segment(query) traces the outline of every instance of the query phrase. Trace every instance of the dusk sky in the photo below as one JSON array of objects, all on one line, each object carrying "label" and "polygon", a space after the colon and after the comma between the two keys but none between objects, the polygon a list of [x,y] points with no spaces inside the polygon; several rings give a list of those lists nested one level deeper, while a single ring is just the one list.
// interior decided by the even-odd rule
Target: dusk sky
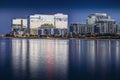
[{"label": "dusk sky", "polygon": [[92,13],[101,12],[107,13],[109,15],[114,19],[116,20],[116,22],[120,24],[120,1],[118,0],[1,0],[0,3],[0,34],[5,34],[10,32],[11,26],[11,20],[14,18],[27,18],[28,15],[35,14],[42,14],[42,13],[46,14],[50,14],[61,13],[68,14],[69,16],[69,24],[72,23],[76,23],[74,22],[81,23],[85,23],[87,16]]}]

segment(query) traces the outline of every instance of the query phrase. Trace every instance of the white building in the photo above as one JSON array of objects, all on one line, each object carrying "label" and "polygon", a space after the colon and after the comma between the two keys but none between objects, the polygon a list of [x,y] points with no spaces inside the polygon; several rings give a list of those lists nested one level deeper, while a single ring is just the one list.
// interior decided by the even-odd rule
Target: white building
[{"label": "white building", "polygon": [[37,35],[38,34],[38,30],[42,28],[42,29],[51,28],[63,29],[67,29],[68,25],[68,15],[60,14],[62,13],[58,13],[53,15],[44,14],[40,14],[30,15],[29,19],[30,23],[29,22],[30,26],[29,24],[30,32],[30,34],[34,34]]},{"label": "white building", "polygon": [[[91,31],[92,29],[91,33],[101,33],[99,34],[108,33],[116,33],[117,31],[117,25],[114,19],[110,19],[112,18],[105,13],[93,13],[95,14],[90,14],[87,19],[86,23],[87,25],[91,25],[92,26],[91,29],[92,27]],[[95,29],[95,27],[96,27],[96,28]],[[88,32],[89,32],[89,31],[88,30]]]},{"label": "white building", "polygon": [[45,24],[50,24],[54,25],[54,15],[50,15],[38,14],[34,14],[36,15],[31,15],[30,18],[30,27],[31,29],[34,28],[32,29],[36,28],[35,29],[40,27]]},{"label": "white building", "polygon": [[55,22],[54,26],[59,29],[63,29],[66,28],[64,29],[68,28],[68,15],[60,14],[55,14],[54,17],[54,22]]},{"label": "white building", "polygon": [[13,19],[12,22],[12,31],[16,34],[23,34],[24,32],[27,28],[27,19],[22,19],[16,18],[18,19]]},{"label": "white building", "polygon": [[105,19],[111,19],[110,16],[109,16],[105,13],[93,13],[95,14],[90,14],[87,19],[87,24],[91,25],[89,24],[95,24],[96,21],[99,21]]},{"label": "white building", "polygon": [[100,32],[98,33],[104,33],[102,34],[107,33],[117,33],[118,26],[117,25],[114,20],[110,19],[112,20],[105,20],[97,21],[96,23],[97,27],[99,27]]}]

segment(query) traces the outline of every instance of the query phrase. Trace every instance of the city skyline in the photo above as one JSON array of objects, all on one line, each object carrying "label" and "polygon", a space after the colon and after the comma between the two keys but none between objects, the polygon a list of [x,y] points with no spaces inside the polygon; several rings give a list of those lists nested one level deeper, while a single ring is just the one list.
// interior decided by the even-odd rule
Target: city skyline
[{"label": "city skyline", "polygon": [[[19,13],[19,10],[18,12],[19,14],[14,15],[13,15],[11,11],[11,15],[9,14],[8,16],[6,12],[6,14],[2,14],[3,16],[1,17],[3,17],[1,21],[0,19],[0,25],[1,23],[2,27],[0,27],[1,29],[0,30],[0,34],[5,34],[10,32],[11,30],[11,22],[12,24],[11,20],[17,18],[26,18],[30,15],[32,14],[36,14],[40,12],[33,13],[32,11],[31,14],[28,14],[27,11],[21,14],[22,13]],[[86,20],[89,14],[94,13],[99,13],[99,12],[101,13],[105,13],[105,11],[101,11],[95,10],[96,11],[90,10],[86,11],[88,10],[73,10],[74,12],[73,13],[69,13],[65,12],[64,13],[69,15],[69,19],[68,17],[69,21],[69,25],[72,23],[86,23]],[[112,19],[113,18],[119,25],[120,21],[119,13],[118,12],[117,14],[117,10],[113,10],[116,11],[116,14],[114,11],[114,14],[106,10],[106,13],[110,15]],[[54,14],[54,11],[53,13],[49,12],[48,13],[44,13],[45,11],[42,13],[40,10],[41,13],[39,14]],[[6,23],[2,21],[7,21],[7,23]]]},{"label": "city skyline", "polygon": [[27,33],[31,34],[32,35],[37,35],[42,34],[42,35],[50,33],[51,34],[58,34],[58,31],[62,33],[60,34],[63,34],[63,31],[68,29],[68,15],[66,14],[61,13],[58,13],[54,14],[39,14],[29,15],[29,17],[25,19],[15,18],[17,19],[12,19],[12,24],[11,28],[12,26],[11,30],[13,30],[9,33],[16,35],[23,35]]},{"label": "city skyline", "polygon": [[31,15],[26,19],[13,19],[12,22],[12,31],[9,33],[13,36],[14,36],[18,37],[17,36],[21,37],[29,34],[31,36],[38,36],[45,37],[45,36],[49,37],[58,36],[58,35],[62,37],[68,36],[69,34],[69,37],[75,37],[76,34],[79,38],[80,35],[84,35],[89,36],[86,34],[93,35],[98,35],[103,34],[101,35],[105,34],[103,35],[110,34],[120,34],[119,29],[119,27],[115,20],[112,18],[111,17],[111,16],[106,13],[95,13],[89,14],[87,18],[86,19],[86,23],[82,24],[83,23],[74,23],[69,26],[68,23],[68,15],[66,14],[61,13],[58,13],[54,14],[37,14]]},{"label": "city skyline", "polygon": [[29,16],[27,15],[38,14],[48,14],[61,13],[68,14],[69,16],[69,26],[72,23],[85,23],[87,18],[89,14],[94,13],[106,13],[112,17],[112,18],[116,20],[117,23],[120,23],[120,4],[119,6],[120,1],[118,0],[96,0],[69,0],[71,1],[63,0],[59,1],[59,0],[52,1],[48,0],[35,0],[37,1],[31,0],[25,0],[27,1],[21,0],[4,0],[5,1],[1,1],[0,6],[0,34],[5,34],[9,32],[10,32],[11,28],[11,20],[15,18],[26,18]]}]

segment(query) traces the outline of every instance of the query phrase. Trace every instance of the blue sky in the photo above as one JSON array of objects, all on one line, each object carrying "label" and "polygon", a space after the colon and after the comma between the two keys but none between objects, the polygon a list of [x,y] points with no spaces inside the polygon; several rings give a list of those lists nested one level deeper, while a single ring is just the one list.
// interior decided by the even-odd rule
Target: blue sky
[{"label": "blue sky", "polygon": [[120,23],[120,1],[118,0],[1,0],[0,3],[0,34],[5,34],[10,32],[11,26],[11,20],[14,18],[26,18],[29,16],[27,15],[36,14],[41,14],[43,13],[48,14],[61,13],[68,14],[69,16],[69,24],[72,23],[76,23],[74,22],[81,23],[85,23],[87,16],[92,13],[101,12],[107,13],[109,15],[119,23]]}]

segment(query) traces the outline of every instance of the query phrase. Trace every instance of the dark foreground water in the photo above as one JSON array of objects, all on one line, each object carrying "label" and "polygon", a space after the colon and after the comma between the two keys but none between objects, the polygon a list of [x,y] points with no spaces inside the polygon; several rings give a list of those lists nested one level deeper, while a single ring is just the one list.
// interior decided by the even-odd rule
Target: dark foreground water
[{"label": "dark foreground water", "polygon": [[53,40],[47,39],[12,39],[6,38],[8,39],[0,39],[0,80],[120,80],[120,40],[84,40],[86,39],[78,40],[74,39],[68,40],[59,40],[51,39]]}]

